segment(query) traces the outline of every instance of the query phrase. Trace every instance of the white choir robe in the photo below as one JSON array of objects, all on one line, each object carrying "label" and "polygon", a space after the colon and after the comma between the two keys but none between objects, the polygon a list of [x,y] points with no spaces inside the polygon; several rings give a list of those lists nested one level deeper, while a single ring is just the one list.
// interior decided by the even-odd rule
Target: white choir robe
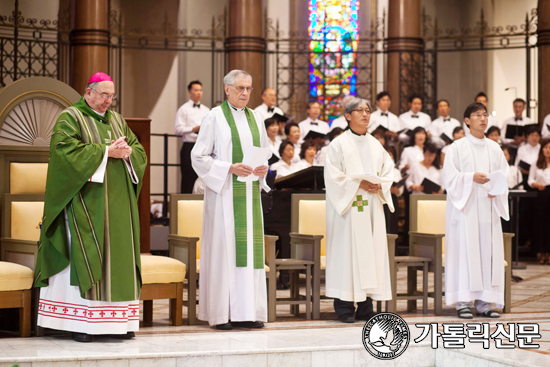
[{"label": "white choir robe", "polygon": [[284,113],[279,107],[273,106],[273,111],[271,112],[268,111],[268,106],[264,103],[262,103],[262,104],[255,108],[254,111],[261,116],[261,117],[264,121],[269,118],[270,118],[276,113],[284,117]]},{"label": "white choir robe", "polygon": [[518,146],[513,143],[515,141],[512,139],[507,139],[506,137],[507,127],[510,126],[522,126],[534,124],[534,122],[528,117],[526,117],[522,116],[521,119],[517,120],[516,121],[516,117],[512,117],[504,121],[501,130],[501,141],[503,145],[508,145],[514,148],[518,148]]},{"label": "white choir robe", "polygon": [[407,147],[403,150],[398,166],[399,170],[402,170],[409,163],[409,169],[406,173],[410,172],[410,168],[416,163],[424,160],[423,149],[416,145]]},{"label": "white choir robe", "polygon": [[300,133],[301,134],[300,139],[298,143],[300,145],[304,142],[304,138],[306,137],[310,130],[314,129],[313,130],[322,134],[327,134],[330,132],[330,128],[327,122],[317,119],[318,120],[313,120],[308,117],[299,123]]},{"label": "white choir robe", "polygon": [[[428,131],[431,123],[431,119],[429,115],[422,112],[418,112],[417,114],[413,114],[411,110],[410,110],[398,116],[401,121],[403,126],[403,127],[413,131],[417,127],[423,127],[427,131]],[[410,137],[403,132],[399,137],[400,141],[406,144],[410,142]],[[416,115],[418,117],[412,117]]]},{"label": "white choir robe", "polygon": [[543,121],[543,125],[541,131],[541,137],[544,139],[550,139],[550,114],[546,116]]},{"label": "white choir robe", "polygon": [[[327,235],[326,250],[326,296],[347,301],[361,302],[366,300],[367,295],[376,300],[390,300],[392,296],[391,290],[385,219],[383,205],[388,204],[390,211],[394,211],[390,190],[392,183],[384,183],[376,195],[359,188],[360,180],[350,178],[351,173],[374,173],[382,177],[393,178],[394,163],[377,139],[368,134],[359,137],[348,130],[330,143],[326,157],[324,173],[327,197],[326,204],[327,215],[326,220]],[[353,204],[359,194],[363,201],[367,200],[368,204],[361,213]]]},{"label": "white choir robe", "polygon": [[311,165],[313,164],[309,164],[305,159],[301,159],[298,163],[295,164],[295,171],[297,172],[306,169],[313,166]]},{"label": "white choir robe", "polygon": [[284,160],[280,159],[280,160],[274,163],[270,166],[270,170],[272,171],[276,171],[277,172],[276,179],[287,176],[293,173],[297,172],[298,168],[297,167],[298,163],[293,163],[293,161],[292,160],[289,166]]},{"label": "white choir robe", "polygon": [[438,149],[442,149],[445,145],[446,141],[440,136],[445,133],[447,137],[451,140],[453,140],[453,132],[455,128],[461,126],[461,123],[457,120],[449,116],[444,118],[440,115],[437,119],[433,120],[429,128],[431,136],[430,140],[435,144]]},{"label": "white choir robe", "polygon": [[[441,170],[432,165],[430,168],[426,168],[424,165],[419,162],[412,165],[409,171],[409,175],[406,181],[406,186],[409,191],[411,190],[411,186],[416,185],[421,185],[424,178],[426,178],[439,185],[443,187],[441,176]],[[420,191],[412,191],[412,194],[425,194],[424,192]]]},{"label": "white choir robe", "polygon": [[515,166],[518,166],[520,161],[524,161],[526,163],[531,165],[536,164],[541,146],[537,144],[533,146],[527,142],[527,143],[521,145],[518,149],[515,162]]},{"label": "white choir robe", "polygon": [[456,140],[447,151],[443,171],[443,180],[447,193],[445,264],[445,297],[447,306],[459,302],[467,302],[478,300],[495,304],[498,309],[504,304],[504,255],[502,227],[500,217],[509,220],[508,199],[508,191],[491,199],[488,195],[488,184],[482,185],[472,182],[475,171],[487,174],[501,170],[507,178],[509,174],[509,166],[499,145],[495,142],[486,138],[480,140],[469,134],[465,139]]},{"label": "white choir robe", "polygon": [[534,165],[531,165],[528,178],[528,183],[530,187],[534,182],[542,184],[545,186],[549,186],[550,184],[550,168],[546,168],[542,169],[537,167],[536,164],[532,164]]},{"label": "white choir robe", "polygon": [[378,109],[372,113],[370,119],[368,127],[368,132],[372,134],[377,127],[382,126],[388,129],[389,131],[396,132],[400,131],[405,128],[404,123],[394,114],[388,111],[384,112],[387,116],[386,115],[382,116],[382,110]]},{"label": "white choir robe", "polygon": [[[223,324],[229,321],[260,321],[267,322],[267,304],[265,268],[253,269],[252,185],[247,182],[247,214],[248,236],[247,249],[248,267],[236,267],[235,230],[233,206],[233,175],[229,173],[232,160],[232,145],[231,130],[220,107],[216,107],[209,112],[202,121],[200,134],[191,154],[193,168],[205,183],[203,226],[202,230],[199,299],[199,319],[206,321],[211,325]],[[233,115],[243,149],[253,144],[252,137],[244,111],[230,108]],[[260,136],[261,147],[266,148],[270,147],[263,120],[257,113],[253,112]],[[266,184],[265,177],[260,179],[260,188],[269,193],[270,189]]]},{"label": "white choir robe", "polygon": [[341,116],[333,120],[330,126],[330,131],[331,131],[338,127],[344,130],[346,130],[348,127],[349,126],[347,121],[344,116]]}]

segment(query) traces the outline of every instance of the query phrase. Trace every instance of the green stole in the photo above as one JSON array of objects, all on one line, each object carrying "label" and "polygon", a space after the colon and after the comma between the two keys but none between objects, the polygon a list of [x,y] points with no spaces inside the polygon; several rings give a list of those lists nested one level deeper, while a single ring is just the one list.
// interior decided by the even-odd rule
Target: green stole
[{"label": "green stole", "polygon": [[[236,267],[247,267],[247,200],[246,189],[247,183],[238,181],[238,176],[233,175],[233,202],[235,230],[236,256]],[[260,269],[264,268],[263,242],[263,226],[259,185],[259,181],[254,181],[252,183],[253,229],[253,247],[254,269]],[[232,144],[232,163],[241,163],[243,159],[243,152],[239,135],[228,101],[227,100],[222,103],[221,108],[231,130]],[[260,136],[256,121],[250,109],[245,106],[245,113],[252,136],[253,146],[260,147]]]}]

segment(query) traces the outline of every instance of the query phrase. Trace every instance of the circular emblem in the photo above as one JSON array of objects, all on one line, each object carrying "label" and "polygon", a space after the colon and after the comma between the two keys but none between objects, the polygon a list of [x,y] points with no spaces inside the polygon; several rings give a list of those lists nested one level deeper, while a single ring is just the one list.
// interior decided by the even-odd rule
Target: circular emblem
[{"label": "circular emblem", "polygon": [[408,347],[410,340],[410,331],[408,326],[404,320],[398,315],[391,313],[381,313],[374,316],[365,323],[362,334],[364,347],[374,357],[381,360],[390,360],[399,357]]}]

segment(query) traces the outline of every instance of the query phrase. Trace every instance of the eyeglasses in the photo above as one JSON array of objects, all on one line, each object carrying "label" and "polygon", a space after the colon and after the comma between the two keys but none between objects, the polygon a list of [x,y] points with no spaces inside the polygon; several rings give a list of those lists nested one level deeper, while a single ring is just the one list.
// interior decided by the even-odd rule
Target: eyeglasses
[{"label": "eyeglasses", "polygon": [[367,108],[363,109],[357,109],[352,111],[357,112],[362,115],[362,114],[367,113],[365,114],[370,115],[371,111]]},{"label": "eyeglasses", "polygon": [[114,94],[110,95],[106,93],[100,93],[95,90],[96,89],[91,88],[90,89],[98,94],[102,99],[106,100],[110,98],[111,98],[112,101],[116,100],[117,96],[117,94]]},{"label": "eyeglasses", "polygon": [[480,118],[485,117],[487,120],[489,116],[489,114],[487,113],[475,113],[470,115],[472,116],[470,117],[475,118]]},{"label": "eyeglasses", "polygon": [[248,93],[251,93],[253,89],[252,87],[237,86],[229,85],[232,87],[236,89],[239,93],[240,94],[244,93],[245,89]]}]

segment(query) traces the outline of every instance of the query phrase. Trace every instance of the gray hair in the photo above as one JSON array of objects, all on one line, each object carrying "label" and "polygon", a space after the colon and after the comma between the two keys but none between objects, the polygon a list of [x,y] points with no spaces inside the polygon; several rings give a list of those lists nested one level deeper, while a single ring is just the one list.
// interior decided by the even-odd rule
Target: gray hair
[{"label": "gray hair", "polygon": [[101,82],[93,82],[86,85],[85,89],[84,94],[86,94],[86,91],[88,88],[96,90],[95,89],[95,87]]},{"label": "gray hair", "polygon": [[368,100],[363,99],[359,98],[353,98],[352,100],[347,103],[344,109],[344,114],[351,114],[352,112],[353,111],[362,106],[367,105],[370,111],[372,112],[372,108]]},{"label": "gray hair", "polygon": [[242,70],[232,70],[223,78],[224,85],[233,85],[234,81],[235,78],[239,77],[243,77],[245,76],[250,78],[251,83],[252,83],[252,79],[251,75],[246,72]]}]

